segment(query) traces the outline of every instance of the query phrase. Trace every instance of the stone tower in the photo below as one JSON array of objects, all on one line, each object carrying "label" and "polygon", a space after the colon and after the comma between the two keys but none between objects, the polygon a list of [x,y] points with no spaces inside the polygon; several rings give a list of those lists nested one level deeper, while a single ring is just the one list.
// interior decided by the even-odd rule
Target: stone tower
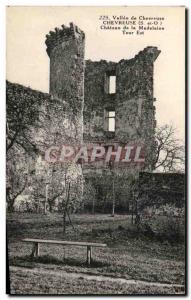
[{"label": "stone tower", "polygon": [[[100,145],[104,144],[106,150],[112,146],[115,152],[117,148],[116,145],[137,145],[143,147],[142,155],[144,155],[144,163],[117,164],[113,165],[105,164],[101,165],[98,163],[93,166],[83,166],[83,172],[87,185],[87,192],[91,185],[97,195],[96,201],[94,198],[94,203],[98,211],[111,211],[111,199],[115,199],[116,209],[129,211],[131,203],[134,201],[132,187],[133,180],[137,180],[141,171],[152,171],[156,157],[156,153],[155,130],[156,126],[155,113],[153,82],[154,76],[154,63],[161,51],[154,46],[148,46],[131,59],[122,59],[118,62],[107,61],[105,60],[95,61],[87,60],[85,71],[84,116],[84,126],[83,130],[84,136],[84,141],[96,143]],[[92,204],[92,200],[88,194],[87,201],[87,210]],[[115,185],[115,193],[112,194]],[[114,80],[114,84],[112,86],[112,80]]]},{"label": "stone tower", "polygon": [[[155,159],[155,128],[156,124],[155,117],[155,111],[153,89],[154,63],[160,53],[157,47],[146,47],[133,58],[128,60],[124,58],[118,62],[113,62],[103,60],[94,62],[90,60],[86,61],[85,78],[84,121],[84,141],[102,141],[109,144],[113,142],[139,144],[144,146],[146,159],[145,169],[152,171],[153,163]],[[108,112],[114,113],[115,127],[112,131],[109,130],[108,121]],[[109,91],[109,80],[113,76],[116,82],[115,91]]]},{"label": "stone tower", "polygon": [[[50,76],[49,91],[53,98],[61,100],[68,105],[68,113],[72,119],[73,127],[76,131],[75,135],[78,141],[82,141],[83,117],[84,89],[84,55],[85,33],[72,23],[71,22],[69,27],[62,25],[62,29],[56,28],[55,27],[55,31],[50,31],[46,38],[47,52],[49,56],[50,60]],[[73,128],[70,128],[72,133]]]}]

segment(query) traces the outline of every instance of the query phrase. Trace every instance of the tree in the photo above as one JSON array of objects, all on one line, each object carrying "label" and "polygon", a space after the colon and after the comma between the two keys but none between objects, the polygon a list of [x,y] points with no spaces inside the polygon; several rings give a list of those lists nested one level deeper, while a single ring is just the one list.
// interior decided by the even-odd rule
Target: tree
[{"label": "tree", "polygon": [[28,170],[27,163],[29,163],[26,156],[23,155],[21,158],[20,154],[20,150],[19,153],[15,149],[15,151],[14,152],[12,148],[9,154],[13,154],[12,155],[11,159],[7,159],[7,163],[6,170],[7,175],[6,196],[7,208],[8,212],[13,212],[14,210],[14,205],[17,198],[17,197],[21,195],[27,186],[28,180]]},{"label": "tree", "polygon": [[[36,208],[39,213],[42,208],[43,208],[45,214],[47,213],[47,207],[49,210],[49,212],[52,212],[55,205],[56,200],[62,195],[64,191],[63,174],[66,170],[63,171],[61,165],[48,164],[47,162],[43,163],[43,161],[39,161],[36,165],[36,173],[34,177],[33,175],[32,182],[32,196],[33,200],[36,204]],[[43,207],[42,206],[43,203]]]},{"label": "tree", "polygon": [[[93,215],[95,212],[96,198],[97,192],[98,194],[98,189],[96,185],[94,186],[89,178],[84,176],[84,180],[83,195],[83,203],[87,204],[85,205],[91,206],[91,211]],[[95,180],[95,175],[94,178]]]},{"label": "tree", "polygon": [[70,162],[61,164],[57,163],[49,163],[43,161],[39,162],[37,175],[33,177],[32,190],[32,195],[35,202],[37,202],[38,206],[43,203],[44,207],[44,213],[46,213],[46,206],[48,206],[49,212],[53,212],[55,209],[63,214],[63,234],[66,230],[66,224],[67,216],[71,225],[73,226],[70,215],[72,212],[76,212],[80,206],[82,202],[82,191],[83,193],[82,185],[83,187],[82,180],[83,180],[82,176],[81,167]]},{"label": "tree", "polygon": [[83,182],[83,178],[82,174],[78,174],[76,168],[76,166],[72,165],[71,165],[65,170],[64,179],[64,190],[61,196],[60,195],[61,201],[61,206],[63,217],[63,235],[65,235],[66,229],[66,218],[68,215],[68,219],[74,230],[74,227],[70,216],[70,212],[76,212],[77,210],[80,206],[82,202],[82,195],[83,191],[82,188]]},{"label": "tree", "polygon": [[155,134],[157,147],[156,151],[155,170],[159,170],[165,172],[183,172],[184,170],[185,156],[185,151],[184,146],[180,139],[176,138],[176,129],[171,125],[163,125],[165,126],[158,127],[156,130],[156,136]]},{"label": "tree", "polygon": [[6,121],[6,142],[7,164],[7,183],[6,196],[8,211],[13,211],[15,202],[18,196],[24,192],[30,177],[28,170],[30,167],[30,160],[34,158],[39,151],[34,141],[35,131],[39,128],[41,123],[40,118],[42,114],[41,108],[44,98],[44,94],[22,86],[17,84],[13,84],[7,81],[6,84],[6,112],[7,116]]},{"label": "tree", "polygon": [[[63,101],[52,99],[51,96],[22,86],[17,84],[13,84],[7,81],[7,120],[6,127],[7,131],[6,140],[7,162],[7,202],[10,210],[14,208],[14,203],[19,194],[24,192],[26,186],[25,179],[25,172],[22,170],[29,166],[29,158],[33,160],[32,164],[34,168],[33,176],[29,171],[27,175],[27,181],[31,184],[27,184],[29,193],[37,211],[40,206],[41,201],[44,205],[44,210],[46,214],[46,204],[52,210],[56,202],[67,199],[66,187],[64,182],[65,170],[67,173],[67,166],[66,168],[61,165],[54,168],[46,161],[46,166],[39,166],[38,159],[50,145],[56,145],[62,139],[66,143],[75,139],[70,132],[75,128],[75,138],[77,135],[77,127],[74,122],[75,117],[72,111],[70,117],[65,116]],[[74,208],[77,202],[72,195],[75,188],[73,184],[73,179],[71,179],[70,195],[67,201],[67,211]],[[63,118],[68,125],[67,129],[63,122]],[[15,153],[18,158],[14,161]],[[23,166],[22,161],[25,161],[25,166]],[[72,174],[71,178],[76,177]]]}]

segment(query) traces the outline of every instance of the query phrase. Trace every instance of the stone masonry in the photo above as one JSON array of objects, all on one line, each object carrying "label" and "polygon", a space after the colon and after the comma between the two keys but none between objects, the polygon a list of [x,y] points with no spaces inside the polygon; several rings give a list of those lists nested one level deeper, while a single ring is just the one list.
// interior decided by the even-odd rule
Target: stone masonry
[{"label": "stone masonry", "polygon": [[[146,158],[146,168],[152,170],[153,168],[153,158],[151,149],[153,149],[155,144],[154,135],[156,123],[155,118],[155,110],[153,92],[153,65],[160,52],[156,47],[147,47],[132,59],[128,60],[122,60],[117,63],[113,62],[101,61],[98,62],[86,61],[85,75],[84,116],[84,141],[99,141],[110,142],[115,141],[123,144],[131,142],[139,143],[140,141],[147,148],[145,152],[148,156]],[[105,126],[106,120],[106,115],[107,111],[115,111],[115,132],[109,132]],[[116,76],[116,92],[110,94],[107,87],[109,75]]]},{"label": "stone masonry", "polygon": [[52,98],[60,99],[69,104],[71,112],[73,110],[73,116],[75,125],[76,135],[76,139],[82,142],[83,129],[83,114],[84,92],[84,60],[85,34],[76,26],[71,22],[69,28],[62,25],[62,29],[56,28],[54,32],[52,30],[46,37],[47,52],[50,58],[50,94],[54,97]]},{"label": "stone masonry", "polygon": [[[140,171],[152,171],[154,166],[155,156],[155,129],[156,125],[154,104],[155,100],[153,90],[153,78],[154,62],[157,58],[160,52],[156,47],[147,47],[133,58],[129,60],[122,59],[118,62],[108,62],[104,60],[94,62],[89,60],[86,61],[85,68],[84,103],[84,111],[83,115],[84,121],[84,133],[83,131],[84,142],[89,142],[107,145],[121,145],[142,145],[144,149],[145,160],[145,164],[130,165],[123,168],[119,168],[119,164],[112,167],[104,166],[83,166],[83,172],[88,186],[92,184],[92,189],[96,198],[96,206],[98,211],[102,211],[100,207],[107,207],[111,212],[111,203],[114,196],[112,192],[113,186],[113,181],[115,181],[114,186],[115,200],[116,210],[124,211],[128,211],[129,207],[133,200],[132,189],[132,178],[137,179]],[[115,112],[115,128],[113,132],[108,131],[108,111]],[[115,76],[116,82],[115,93],[109,93],[109,76]],[[87,198],[87,208],[92,207],[90,194]],[[100,194],[105,195],[100,198]]]},{"label": "stone masonry", "polygon": [[[109,145],[113,145],[139,144],[143,145],[145,153],[145,165],[135,166],[121,170],[116,166],[111,170],[110,166],[82,166],[85,181],[84,192],[85,194],[87,183],[94,191],[95,201],[102,203],[103,197],[99,195],[107,194],[107,191],[111,191],[111,178],[117,174],[117,179],[115,181],[115,192],[117,199],[117,205],[122,208],[130,206],[127,204],[131,199],[130,182],[132,177],[136,178],[141,170],[146,171],[152,171],[155,154],[155,141],[154,136],[156,123],[155,118],[155,112],[153,86],[153,76],[154,62],[157,58],[160,52],[156,47],[147,47],[141,51],[133,58],[128,60],[123,59],[118,62],[84,60],[85,38],[84,32],[71,22],[69,27],[62,25],[62,28],[55,28],[55,31],[50,31],[46,37],[47,53],[50,59],[50,86],[49,95],[44,94],[46,99],[50,99],[41,104],[39,110],[43,111],[42,122],[45,125],[35,131],[33,135],[35,144],[40,145],[40,151],[43,152],[45,148],[53,144],[59,146],[66,143],[80,144],[83,143],[92,143]],[[108,112],[115,112],[115,127],[113,131],[108,130]],[[46,177],[47,171],[46,167],[42,173],[43,165],[43,161],[38,159],[36,169],[42,171],[36,172]],[[110,93],[110,76],[116,77],[116,85],[115,92]],[[113,195],[108,193],[107,201],[111,203]],[[81,166],[77,165],[76,170],[79,175]],[[98,174],[98,180],[95,179]],[[84,198],[90,199],[84,195]],[[57,165],[54,169],[59,168]]]}]

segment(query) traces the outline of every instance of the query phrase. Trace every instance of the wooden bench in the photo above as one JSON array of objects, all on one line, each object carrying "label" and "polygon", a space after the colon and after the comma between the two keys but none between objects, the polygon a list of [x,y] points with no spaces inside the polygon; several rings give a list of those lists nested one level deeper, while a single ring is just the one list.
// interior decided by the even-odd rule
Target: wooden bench
[{"label": "wooden bench", "polygon": [[40,253],[40,249],[39,244],[45,243],[46,244],[52,244],[63,245],[76,246],[80,246],[87,247],[87,264],[90,265],[91,265],[92,253],[91,248],[94,247],[107,247],[107,245],[105,244],[100,243],[82,242],[69,241],[53,240],[47,240],[37,239],[28,238],[21,240],[24,242],[33,243],[34,245],[32,251],[31,257],[38,257]]}]

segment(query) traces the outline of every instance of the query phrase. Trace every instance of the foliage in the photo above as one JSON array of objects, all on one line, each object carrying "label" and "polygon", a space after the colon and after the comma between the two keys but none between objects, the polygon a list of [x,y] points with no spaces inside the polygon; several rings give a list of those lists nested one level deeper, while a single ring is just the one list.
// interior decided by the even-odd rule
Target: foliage
[{"label": "foliage", "polygon": [[91,177],[85,179],[84,188],[84,202],[86,211],[91,211],[105,213],[112,213],[113,199],[114,198],[114,204],[115,205],[114,212],[119,212],[123,213],[127,212],[131,209],[134,199],[134,195],[133,193],[136,189],[135,185],[138,183],[134,175],[129,174],[125,174],[120,173],[120,175],[116,172],[110,172],[106,174],[98,174]]},{"label": "foliage", "polygon": [[[26,154],[22,153],[22,155],[16,148],[13,152],[13,148],[12,148],[7,158],[6,173],[7,180],[6,187],[6,195],[7,209],[10,213],[10,211],[14,211],[14,205],[16,200],[19,195],[21,195],[26,188],[28,184],[28,176],[29,168],[28,163],[29,165],[28,157]],[[11,160],[9,156],[9,155],[11,155]]]}]

